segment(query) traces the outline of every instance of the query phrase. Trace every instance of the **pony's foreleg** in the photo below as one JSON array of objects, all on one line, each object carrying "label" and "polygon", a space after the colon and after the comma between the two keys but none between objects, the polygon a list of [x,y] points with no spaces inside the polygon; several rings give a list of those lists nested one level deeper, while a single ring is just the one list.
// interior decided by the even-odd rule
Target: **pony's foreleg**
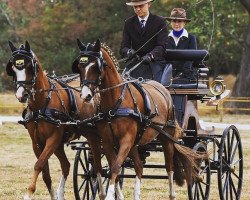
[{"label": "pony's foreleg", "polygon": [[120,147],[116,158],[114,162],[111,167],[111,179],[110,184],[108,188],[107,196],[105,200],[114,200],[115,188],[115,183],[117,178],[120,171],[120,169],[124,161],[127,157],[130,150],[133,144],[130,140],[127,140],[124,136],[119,142]]},{"label": "pony's foreleg", "polygon": [[129,157],[133,160],[135,172],[136,172],[136,177],[134,187],[134,193],[133,191],[134,200],[140,200],[141,190],[141,179],[143,171],[143,164],[140,158],[139,151],[138,153],[138,149],[136,146],[132,148],[129,154]]},{"label": "pony's foreleg", "polygon": [[[49,171],[49,166],[47,161],[46,163],[42,172],[43,172],[43,179],[51,195],[55,192],[54,191],[52,187],[52,183]],[[34,199],[33,194],[35,192],[36,188],[36,184],[37,176],[38,178],[37,172],[35,172],[32,179],[32,182],[29,187],[27,191],[27,193],[24,197],[24,200],[30,200]],[[37,143],[36,139],[35,139],[33,134],[30,134],[30,136],[32,140],[32,145],[34,153],[37,158],[37,160],[40,156],[43,150],[43,148],[42,147],[37,145]]]},{"label": "pony's foreleg", "polygon": [[64,145],[65,144],[61,143],[57,150],[56,149],[55,154],[59,160],[61,165],[62,172],[62,176],[59,183],[57,191],[57,200],[64,200],[64,193],[65,183],[67,178],[69,174],[70,166],[70,164],[66,156],[64,149]]},{"label": "pony's foreleg", "polygon": [[[50,156],[54,153],[56,148],[58,147],[58,143],[60,142],[60,139],[56,137],[55,138],[51,137],[52,138],[47,139],[46,144],[34,167],[34,172],[31,183],[27,190],[27,195],[24,196],[24,200],[29,200],[34,199],[33,195],[36,189],[36,184],[38,177],[39,173],[44,170],[44,168],[46,165]],[[49,192],[51,193],[52,189],[53,190],[52,186]]]}]

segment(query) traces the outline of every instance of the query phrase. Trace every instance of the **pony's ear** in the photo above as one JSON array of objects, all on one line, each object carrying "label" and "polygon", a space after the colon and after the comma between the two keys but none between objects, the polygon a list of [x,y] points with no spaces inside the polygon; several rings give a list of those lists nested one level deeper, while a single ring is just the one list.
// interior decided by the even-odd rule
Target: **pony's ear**
[{"label": "pony's ear", "polygon": [[86,50],[86,46],[77,38],[77,42],[78,46],[81,51],[85,51]]},{"label": "pony's ear", "polygon": [[79,60],[78,62],[77,58],[73,63],[72,66],[72,72],[75,73],[80,73],[80,71],[78,67]]},{"label": "pony's ear", "polygon": [[9,42],[8,40],[10,48],[12,52],[16,51],[17,49],[10,40]]},{"label": "pony's ear", "polygon": [[25,49],[28,53],[29,52],[31,51],[29,42],[27,40],[25,43]]},{"label": "pony's ear", "polygon": [[101,44],[100,39],[97,39],[97,40],[94,46],[94,51],[96,52],[100,52],[101,48]]},{"label": "pony's ear", "polygon": [[8,76],[14,76],[15,74],[14,70],[12,69],[12,65],[13,65],[12,61],[9,60],[9,61],[6,66],[6,71]]}]

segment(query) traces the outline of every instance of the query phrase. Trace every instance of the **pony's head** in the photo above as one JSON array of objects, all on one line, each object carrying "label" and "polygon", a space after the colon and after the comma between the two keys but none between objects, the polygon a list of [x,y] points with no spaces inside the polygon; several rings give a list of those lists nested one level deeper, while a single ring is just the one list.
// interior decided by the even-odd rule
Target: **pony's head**
[{"label": "pony's head", "polygon": [[104,68],[104,62],[101,50],[101,43],[99,39],[93,44],[88,44],[86,45],[82,43],[79,39],[77,39],[77,43],[80,50],[80,54],[75,60],[73,63],[72,68],[72,72],[75,73],[79,73],[81,78],[81,98],[87,101],[91,100],[94,94],[95,89],[101,84]]},{"label": "pony's head", "polygon": [[6,71],[8,75],[13,77],[15,83],[16,89],[16,97],[19,101],[23,103],[26,102],[30,94],[30,92],[34,85],[36,80],[37,74],[38,69],[36,60],[28,42],[26,40],[25,45],[21,44],[19,48],[15,47],[11,41],[9,41],[9,45],[12,52],[12,56],[8,63],[7,62]]}]

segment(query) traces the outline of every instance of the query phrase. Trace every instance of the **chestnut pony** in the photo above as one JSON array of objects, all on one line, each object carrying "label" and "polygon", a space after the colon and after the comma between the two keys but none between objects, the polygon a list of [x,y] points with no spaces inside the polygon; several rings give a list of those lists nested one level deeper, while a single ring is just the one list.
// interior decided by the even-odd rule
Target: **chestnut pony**
[{"label": "chestnut pony", "polygon": [[[52,200],[64,200],[64,190],[65,182],[69,173],[70,168],[70,164],[65,154],[64,147],[64,143],[72,139],[78,138],[82,135],[86,137],[94,155],[94,161],[93,166],[99,177],[99,183],[101,179],[101,151],[100,138],[93,129],[81,128],[77,127],[74,121],[89,118],[96,112],[96,106],[99,99],[93,99],[87,103],[80,98],[80,92],[73,90],[62,83],[46,76],[38,59],[32,51],[28,42],[26,41],[25,45],[22,45],[17,49],[12,42],[8,42],[12,52],[12,57],[7,65],[6,69],[8,76],[13,76],[16,88],[16,97],[21,103],[28,102],[28,105],[23,114],[24,121],[22,122],[27,129],[30,135],[34,152],[37,158],[34,168],[33,178],[24,198],[26,200],[34,199],[34,193],[36,189],[36,183],[39,173],[42,172],[42,176],[50,194]],[[48,160],[52,154],[56,155],[60,162],[62,172],[62,176],[57,191],[54,191],[50,175]],[[71,84],[79,86],[79,81],[72,81]]]},{"label": "chestnut pony", "polygon": [[[183,137],[183,132],[174,118],[172,99],[168,90],[158,82],[150,81],[141,84],[141,87],[136,84],[131,84],[138,80],[123,80],[118,71],[118,63],[109,47],[98,40],[93,44],[84,45],[80,40],[77,40],[79,49],[81,50],[79,57],[73,62],[72,69],[74,73],[80,73],[81,85],[81,96],[85,101],[89,101],[97,94],[101,95],[99,119],[95,122],[102,141],[103,148],[111,169],[111,180],[105,200],[115,200],[115,192],[114,187],[121,167],[129,152],[139,145],[147,144],[157,137],[162,145],[165,158],[165,164],[169,179],[169,198],[174,200],[176,195],[173,186],[174,177],[177,185],[184,185],[184,178],[188,184],[192,184],[192,182],[197,176],[197,161],[208,156],[194,153],[190,148],[183,146],[178,142],[178,138]],[[134,199],[140,199],[140,177],[137,177],[135,188]]]}]

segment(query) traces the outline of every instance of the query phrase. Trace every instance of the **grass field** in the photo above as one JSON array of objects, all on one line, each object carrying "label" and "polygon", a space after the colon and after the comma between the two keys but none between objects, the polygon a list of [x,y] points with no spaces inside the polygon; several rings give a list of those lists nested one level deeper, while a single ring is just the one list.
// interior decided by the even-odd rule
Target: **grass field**
[{"label": "grass field", "polygon": [[[31,141],[27,132],[21,125],[8,123],[1,126],[0,127],[0,200],[17,200],[21,199],[30,183],[33,171],[33,166],[36,161],[31,145]],[[155,200],[168,199],[168,180],[152,180],[144,179],[142,183],[142,200]],[[248,131],[240,131],[241,134],[244,152],[244,180],[241,198],[243,200],[248,200],[250,195],[249,187],[250,175],[250,136]],[[66,184],[65,197],[66,200],[74,200],[72,177],[73,161],[74,161],[75,151],[71,150],[70,147],[66,147],[66,152],[71,163],[71,171],[68,180]],[[49,161],[54,188],[57,187],[61,174],[59,163],[55,156],[52,156]],[[49,195],[40,175],[37,184],[37,190],[35,194],[36,200],[50,200]],[[133,185],[134,179],[126,179],[123,189],[126,199],[132,199]],[[211,184],[210,200],[215,200],[219,199],[217,188],[217,176],[213,174]],[[177,199],[186,200],[187,199],[187,193],[186,186],[180,187],[176,187]],[[149,161],[156,162],[161,162],[163,156],[160,152],[151,156]],[[161,172],[158,170],[149,171],[151,172],[145,171],[145,174],[150,173],[161,173],[165,174],[165,171]],[[231,116],[230,122],[235,122],[238,117]],[[210,118],[211,122],[216,118]],[[249,118],[249,115],[242,118]],[[218,131],[222,133],[222,129]]]}]

